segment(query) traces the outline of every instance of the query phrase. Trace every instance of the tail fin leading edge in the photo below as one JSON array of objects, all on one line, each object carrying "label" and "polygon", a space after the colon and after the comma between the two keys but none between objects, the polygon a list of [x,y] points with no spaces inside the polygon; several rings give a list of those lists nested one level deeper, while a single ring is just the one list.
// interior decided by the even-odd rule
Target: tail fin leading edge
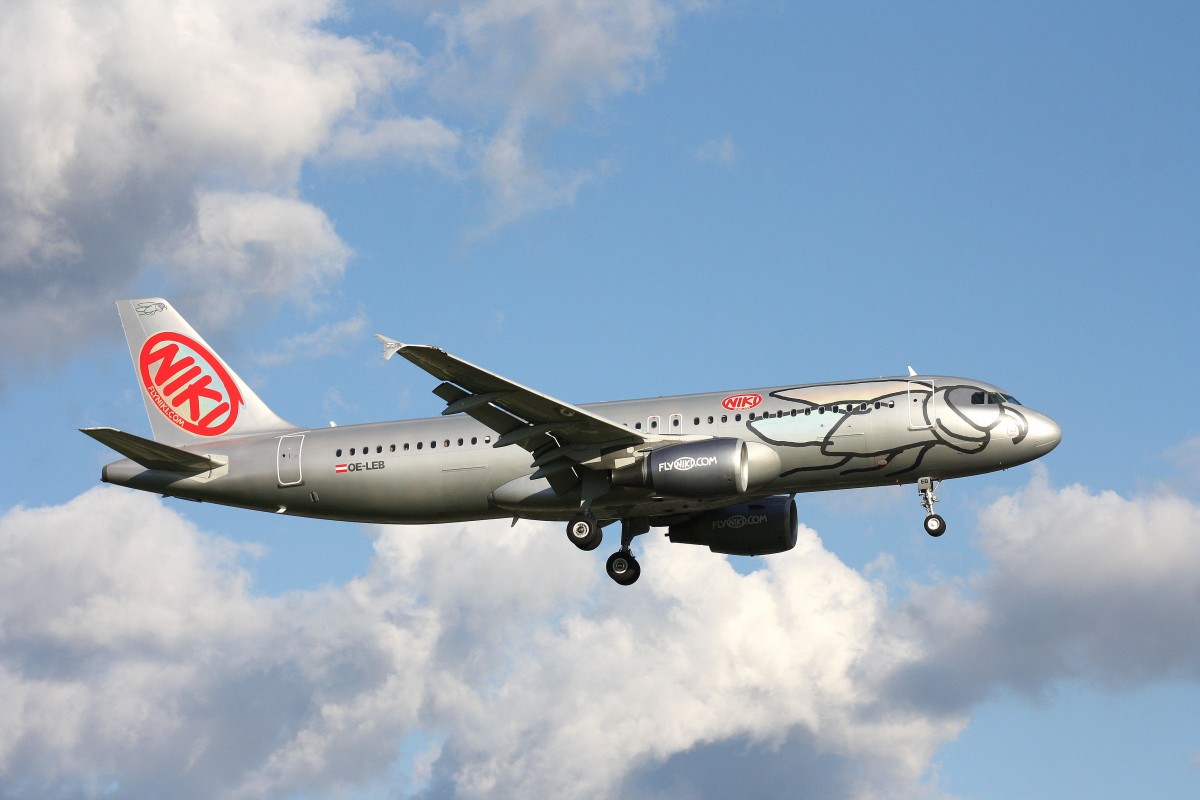
[{"label": "tail fin leading edge", "polygon": [[151,425],[154,440],[172,446],[181,446],[198,441],[291,429],[295,427],[274,414],[166,300],[159,298],[119,300],[117,306]]}]

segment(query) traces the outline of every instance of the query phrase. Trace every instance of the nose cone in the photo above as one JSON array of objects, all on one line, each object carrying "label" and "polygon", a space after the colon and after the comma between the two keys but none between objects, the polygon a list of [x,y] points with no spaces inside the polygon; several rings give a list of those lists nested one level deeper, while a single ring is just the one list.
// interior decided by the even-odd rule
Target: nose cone
[{"label": "nose cone", "polygon": [[1038,456],[1044,455],[1052,450],[1060,443],[1062,436],[1062,431],[1060,426],[1046,415],[1036,414],[1029,418],[1027,439],[1034,448]]}]

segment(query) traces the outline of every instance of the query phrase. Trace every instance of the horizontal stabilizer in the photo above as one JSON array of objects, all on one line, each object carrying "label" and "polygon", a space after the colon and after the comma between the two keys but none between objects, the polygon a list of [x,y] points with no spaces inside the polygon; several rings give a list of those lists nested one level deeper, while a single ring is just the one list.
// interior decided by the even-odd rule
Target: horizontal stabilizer
[{"label": "horizontal stabilizer", "polygon": [[225,462],[177,448],[112,428],[104,427],[79,429],[84,433],[124,456],[149,469],[186,473],[192,474],[207,471],[223,466]]}]

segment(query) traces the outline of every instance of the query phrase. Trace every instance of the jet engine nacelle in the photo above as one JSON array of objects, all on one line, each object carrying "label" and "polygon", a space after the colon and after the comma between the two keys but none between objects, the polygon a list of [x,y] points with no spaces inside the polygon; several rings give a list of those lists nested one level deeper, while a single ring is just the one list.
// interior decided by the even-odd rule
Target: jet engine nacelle
[{"label": "jet engine nacelle", "polygon": [[638,463],[614,470],[612,476],[613,486],[649,488],[661,495],[675,497],[716,497],[737,495],[765,484],[779,476],[780,466],[778,455],[768,446],[732,438],[719,438],[668,446],[652,451]]},{"label": "jet engine nacelle", "polygon": [[796,505],[792,497],[775,496],[764,499],[705,512],[686,522],[669,526],[668,537],[674,543],[706,545],[714,552],[733,555],[752,556],[789,551],[796,546],[798,525]]}]

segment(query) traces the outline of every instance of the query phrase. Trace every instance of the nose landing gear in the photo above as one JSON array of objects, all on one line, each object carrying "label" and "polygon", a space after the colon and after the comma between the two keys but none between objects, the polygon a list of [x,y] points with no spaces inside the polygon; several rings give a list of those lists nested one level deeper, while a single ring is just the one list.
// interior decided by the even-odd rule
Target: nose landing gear
[{"label": "nose landing gear", "polygon": [[933,511],[938,499],[934,493],[936,486],[940,481],[934,481],[929,477],[923,477],[918,479],[917,485],[922,507],[927,513],[924,523],[924,529],[930,536],[937,537],[941,536],[946,530],[946,524],[944,519]]}]

